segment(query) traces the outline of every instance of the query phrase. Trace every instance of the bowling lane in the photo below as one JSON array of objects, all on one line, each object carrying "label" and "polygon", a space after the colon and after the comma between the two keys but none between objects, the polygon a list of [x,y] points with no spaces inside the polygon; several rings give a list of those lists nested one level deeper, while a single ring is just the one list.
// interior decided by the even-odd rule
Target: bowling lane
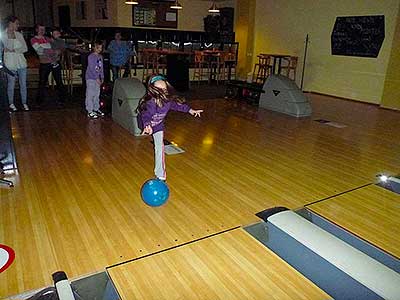
[{"label": "bowling lane", "polygon": [[371,185],[306,207],[307,208],[342,227],[356,235],[398,258],[400,257],[400,237],[399,233],[400,223],[400,195],[391,192],[375,185]]},{"label": "bowling lane", "polygon": [[122,299],[237,299],[330,299],[330,297],[271,251],[249,235],[243,229],[239,228],[196,242],[115,267],[108,269],[109,273]]}]

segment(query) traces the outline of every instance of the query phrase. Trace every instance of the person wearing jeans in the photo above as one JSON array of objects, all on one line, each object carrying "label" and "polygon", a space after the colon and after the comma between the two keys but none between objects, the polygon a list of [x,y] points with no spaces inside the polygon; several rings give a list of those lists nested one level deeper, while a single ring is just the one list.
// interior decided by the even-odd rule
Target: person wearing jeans
[{"label": "person wearing jeans", "polygon": [[2,42],[4,49],[4,56],[3,58],[4,64],[10,71],[14,73],[14,76],[7,73],[7,92],[9,103],[9,107],[11,111],[17,111],[17,108],[14,102],[14,94],[16,77],[18,77],[22,106],[25,111],[29,110],[27,103],[27,88],[26,84],[27,70],[27,63],[24,54],[28,49],[22,33],[18,32],[19,24],[18,18],[14,16],[11,16],[6,19],[6,30],[2,37],[1,43]]},{"label": "person wearing jeans", "polygon": [[52,73],[54,79],[56,83],[56,87],[58,94],[58,103],[63,104],[67,97],[65,88],[62,81],[62,77],[61,66],[59,61],[61,49],[52,49],[51,44],[52,40],[44,35],[45,33],[45,26],[38,24],[35,29],[36,29],[37,35],[31,39],[32,46],[38,55],[40,60],[39,73],[39,91],[37,97],[37,103],[39,104],[43,102],[45,97],[49,74]]},{"label": "person wearing jeans", "polygon": [[119,76],[119,72],[121,68],[124,68],[124,72],[123,77],[128,77],[130,73],[130,59],[131,55],[135,55],[135,51],[132,49],[133,45],[126,41],[123,41],[122,38],[121,33],[117,31],[115,34],[115,39],[111,41],[106,50],[110,53],[110,61],[112,73],[113,79],[112,77],[113,83]]}]

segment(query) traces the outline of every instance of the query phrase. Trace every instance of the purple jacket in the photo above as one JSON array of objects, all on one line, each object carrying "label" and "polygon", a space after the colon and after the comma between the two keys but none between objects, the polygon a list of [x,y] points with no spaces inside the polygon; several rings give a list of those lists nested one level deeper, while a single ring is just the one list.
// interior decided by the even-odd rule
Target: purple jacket
[{"label": "purple jacket", "polygon": [[164,120],[169,110],[173,110],[183,112],[189,112],[190,106],[186,104],[180,104],[174,101],[170,101],[165,103],[163,107],[158,107],[153,99],[146,102],[146,106],[144,110],[138,114],[138,124],[141,129],[149,125],[153,128],[153,133],[164,130]]},{"label": "purple jacket", "polygon": [[85,78],[87,80],[96,80],[98,79],[103,80],[104,76],[103,67],[103,59],[102,55],[98,55],[94,53],[93,53],[88,56],[88,63],[86,71]]}]

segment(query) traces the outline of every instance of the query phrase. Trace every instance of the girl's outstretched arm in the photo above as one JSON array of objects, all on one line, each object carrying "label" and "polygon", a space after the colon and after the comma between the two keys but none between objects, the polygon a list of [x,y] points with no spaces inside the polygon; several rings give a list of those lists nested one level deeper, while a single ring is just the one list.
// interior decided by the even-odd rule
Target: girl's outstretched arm
[{"label": "girl's outstretched arm", "polygon": [[200,117],[200,114],[204,111],[202,110],[196,110],[190,109],[189,112],[192,116],[196,117]]},{"label": "girl's outstretched arm", "polygon": [[184,103],[178,103],[177,101],[173,100],[169,102],[170,104],[170,109],[175,111],[184,112],[189,112],[190,110],[190,106],[188,104]]},{"label": "girl's outstretched arm", "polygon": [[187,112],[196,117],[200,117],[200,114],[204,111],[202,110],[195,110],[191,109],[189,105],[185,103],[179,103],[175,101],[171,101],[170,104],[170,109],[177,111],[183,112]]}]

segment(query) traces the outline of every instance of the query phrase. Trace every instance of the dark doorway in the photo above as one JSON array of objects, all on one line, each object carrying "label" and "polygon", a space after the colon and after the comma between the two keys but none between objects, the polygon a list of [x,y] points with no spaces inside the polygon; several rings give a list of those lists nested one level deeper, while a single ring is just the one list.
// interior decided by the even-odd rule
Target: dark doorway
[{"label": "dark doorway", "polygon": [[63,5],[65,6],[59,6],[58,9],[59,22],[59,26],[63,29],[71,27],[71,26],[70,7],[67,5]]}]

